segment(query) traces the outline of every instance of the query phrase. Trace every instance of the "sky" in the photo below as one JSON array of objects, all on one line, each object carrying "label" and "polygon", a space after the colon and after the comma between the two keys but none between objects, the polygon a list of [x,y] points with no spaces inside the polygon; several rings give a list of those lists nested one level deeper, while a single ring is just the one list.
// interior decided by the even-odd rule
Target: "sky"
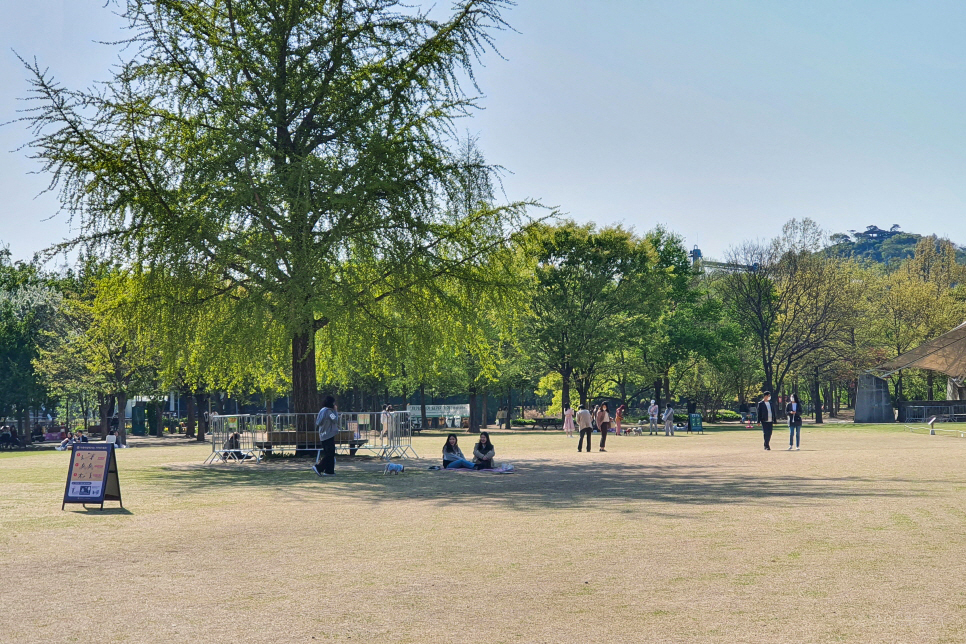
[{"label": "sky", "polygon": [[[496,35],[501,56],[487,55],[477,73],[484,109],[457,125],[477,137],[488,160],[507,169],[503,182],[507,199],[534,198],[580,222],[621,223],[642,232],[662,224],[711,257],[723,257],[729,247],[749,238],[774,238],[788,219],[810,217],[831,233],[897,224],[909,232],[940,234],[966,245],[966,2],[875,0],[788,2],[776,1],[522,0],[504,15],[514,30]],[[0,108],[0,123],[15,119],[28,91],[25,72],[13,52],[39,61],[67,86],[82,87],[106,78],[119,49],[94,42],[118,39],[121,22],[101,0],[7,0],[0,32]],[[18,260],[76,233],[52,193],[41,194],[48,182],[26,150],[14,151],[31,139],[23,123],[0,126],[0,239]]]}]

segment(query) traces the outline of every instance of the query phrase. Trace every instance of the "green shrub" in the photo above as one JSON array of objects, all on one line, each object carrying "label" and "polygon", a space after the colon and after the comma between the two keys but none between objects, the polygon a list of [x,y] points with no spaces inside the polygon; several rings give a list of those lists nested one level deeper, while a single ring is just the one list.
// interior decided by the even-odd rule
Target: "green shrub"
[{"label": "green shrub", "polygon": [[728,421],[738,421],[741,417],[739,413],[730,410],[721,409],[717,410],[717,420]]},{"label": "green shrub", "polygon": [[511,420],[511,426],[533,426],[537,423],[535,419],[524,419],[519,418]]}]

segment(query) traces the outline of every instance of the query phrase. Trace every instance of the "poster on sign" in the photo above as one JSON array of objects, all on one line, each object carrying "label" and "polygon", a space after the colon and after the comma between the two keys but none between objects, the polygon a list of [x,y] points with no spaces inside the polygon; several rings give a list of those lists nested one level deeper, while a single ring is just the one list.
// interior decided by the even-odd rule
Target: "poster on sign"
[{"label": "poster on sign", "polygon": [[62,507],[62,511],[67,503],[100,504],[102,510],[105,500],[115,500],[121,503],[121,498],[116,457],[114,445],[109,443],[102,444],[76,443],[73,447]]}]

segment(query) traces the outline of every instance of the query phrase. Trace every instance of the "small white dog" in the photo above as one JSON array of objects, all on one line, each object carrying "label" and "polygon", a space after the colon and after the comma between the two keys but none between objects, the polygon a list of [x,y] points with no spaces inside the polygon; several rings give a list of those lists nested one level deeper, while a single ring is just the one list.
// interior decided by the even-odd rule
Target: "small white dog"
[{"label": "small white dog", "polygon": [[403,473],[405,469],[405,465],[388,462],[387,463],[384,470],[384,475],[393,474],[393,475]]}]

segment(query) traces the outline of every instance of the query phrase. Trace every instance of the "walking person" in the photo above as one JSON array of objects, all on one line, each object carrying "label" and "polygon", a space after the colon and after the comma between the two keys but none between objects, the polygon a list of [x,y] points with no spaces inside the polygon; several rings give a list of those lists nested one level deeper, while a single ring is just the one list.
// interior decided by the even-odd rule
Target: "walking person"
[{"label": "walking person", "polygon": [[313,467],[313,471],[319,476],[333,476],[335,463],[335,442],[340,428],[339,419],[334,397],[330,395],[325,397],[322,408],[317,415],[315,426],[319,433],[321,448],[318,462]]},{"label": "walking person", "polygon": [[762,427],[764,443],[764,450],[770,451],[770,441],[772,434],[775,414],[771,400],[771,391],[765,391],[761,400],[757,406],[757,413],[758,421]]},{"label": "walking person", "polygon": [[674,410],[670,401],[669,400],[663,415],[665,435],[668,436],[675,436],[674,417]]},{"label": "walking person", "polygon": [[653,398],[648,409],[649,421],[649,435],[658,435],[658,419],[660,411],[659,406]]},{"label": "walking person", "polygon": [[599,446],[599,452],[606,452],[605,445],[611,419],[608,410],[608,406],[606,402],[603,402],[598,408],[596,416],[597,425],[601,435]]},{"label": "walking person", "polygon": [[800,438],[802,422],[801,410],[801,406],[795,394],[791,394],[786,409],[790,434],[789,439],[789,450],[800,450]]},{"label": "walking person", "polygon": [[575,427],[574,420],[574,410],[568,406],[565,410],[563,415],[564,417],[563,428],[568,438],[572,438]]},{"label": "walking person", "polygon": [[503,428],[504,420],[506,419],[507,415],[505,407],[501,406],[497,412],[496,417],[498,426],[498,430]]},{"label": "walking person", "polygon": [[586,451],[591,452],[591,441],[593,429],[593,418],[591,412],[587,409],[585,405],[581,404],[576,415],[577,426],[579,431],[578,452],[582,451],[584,439],[586,436],[587,447]]}]

